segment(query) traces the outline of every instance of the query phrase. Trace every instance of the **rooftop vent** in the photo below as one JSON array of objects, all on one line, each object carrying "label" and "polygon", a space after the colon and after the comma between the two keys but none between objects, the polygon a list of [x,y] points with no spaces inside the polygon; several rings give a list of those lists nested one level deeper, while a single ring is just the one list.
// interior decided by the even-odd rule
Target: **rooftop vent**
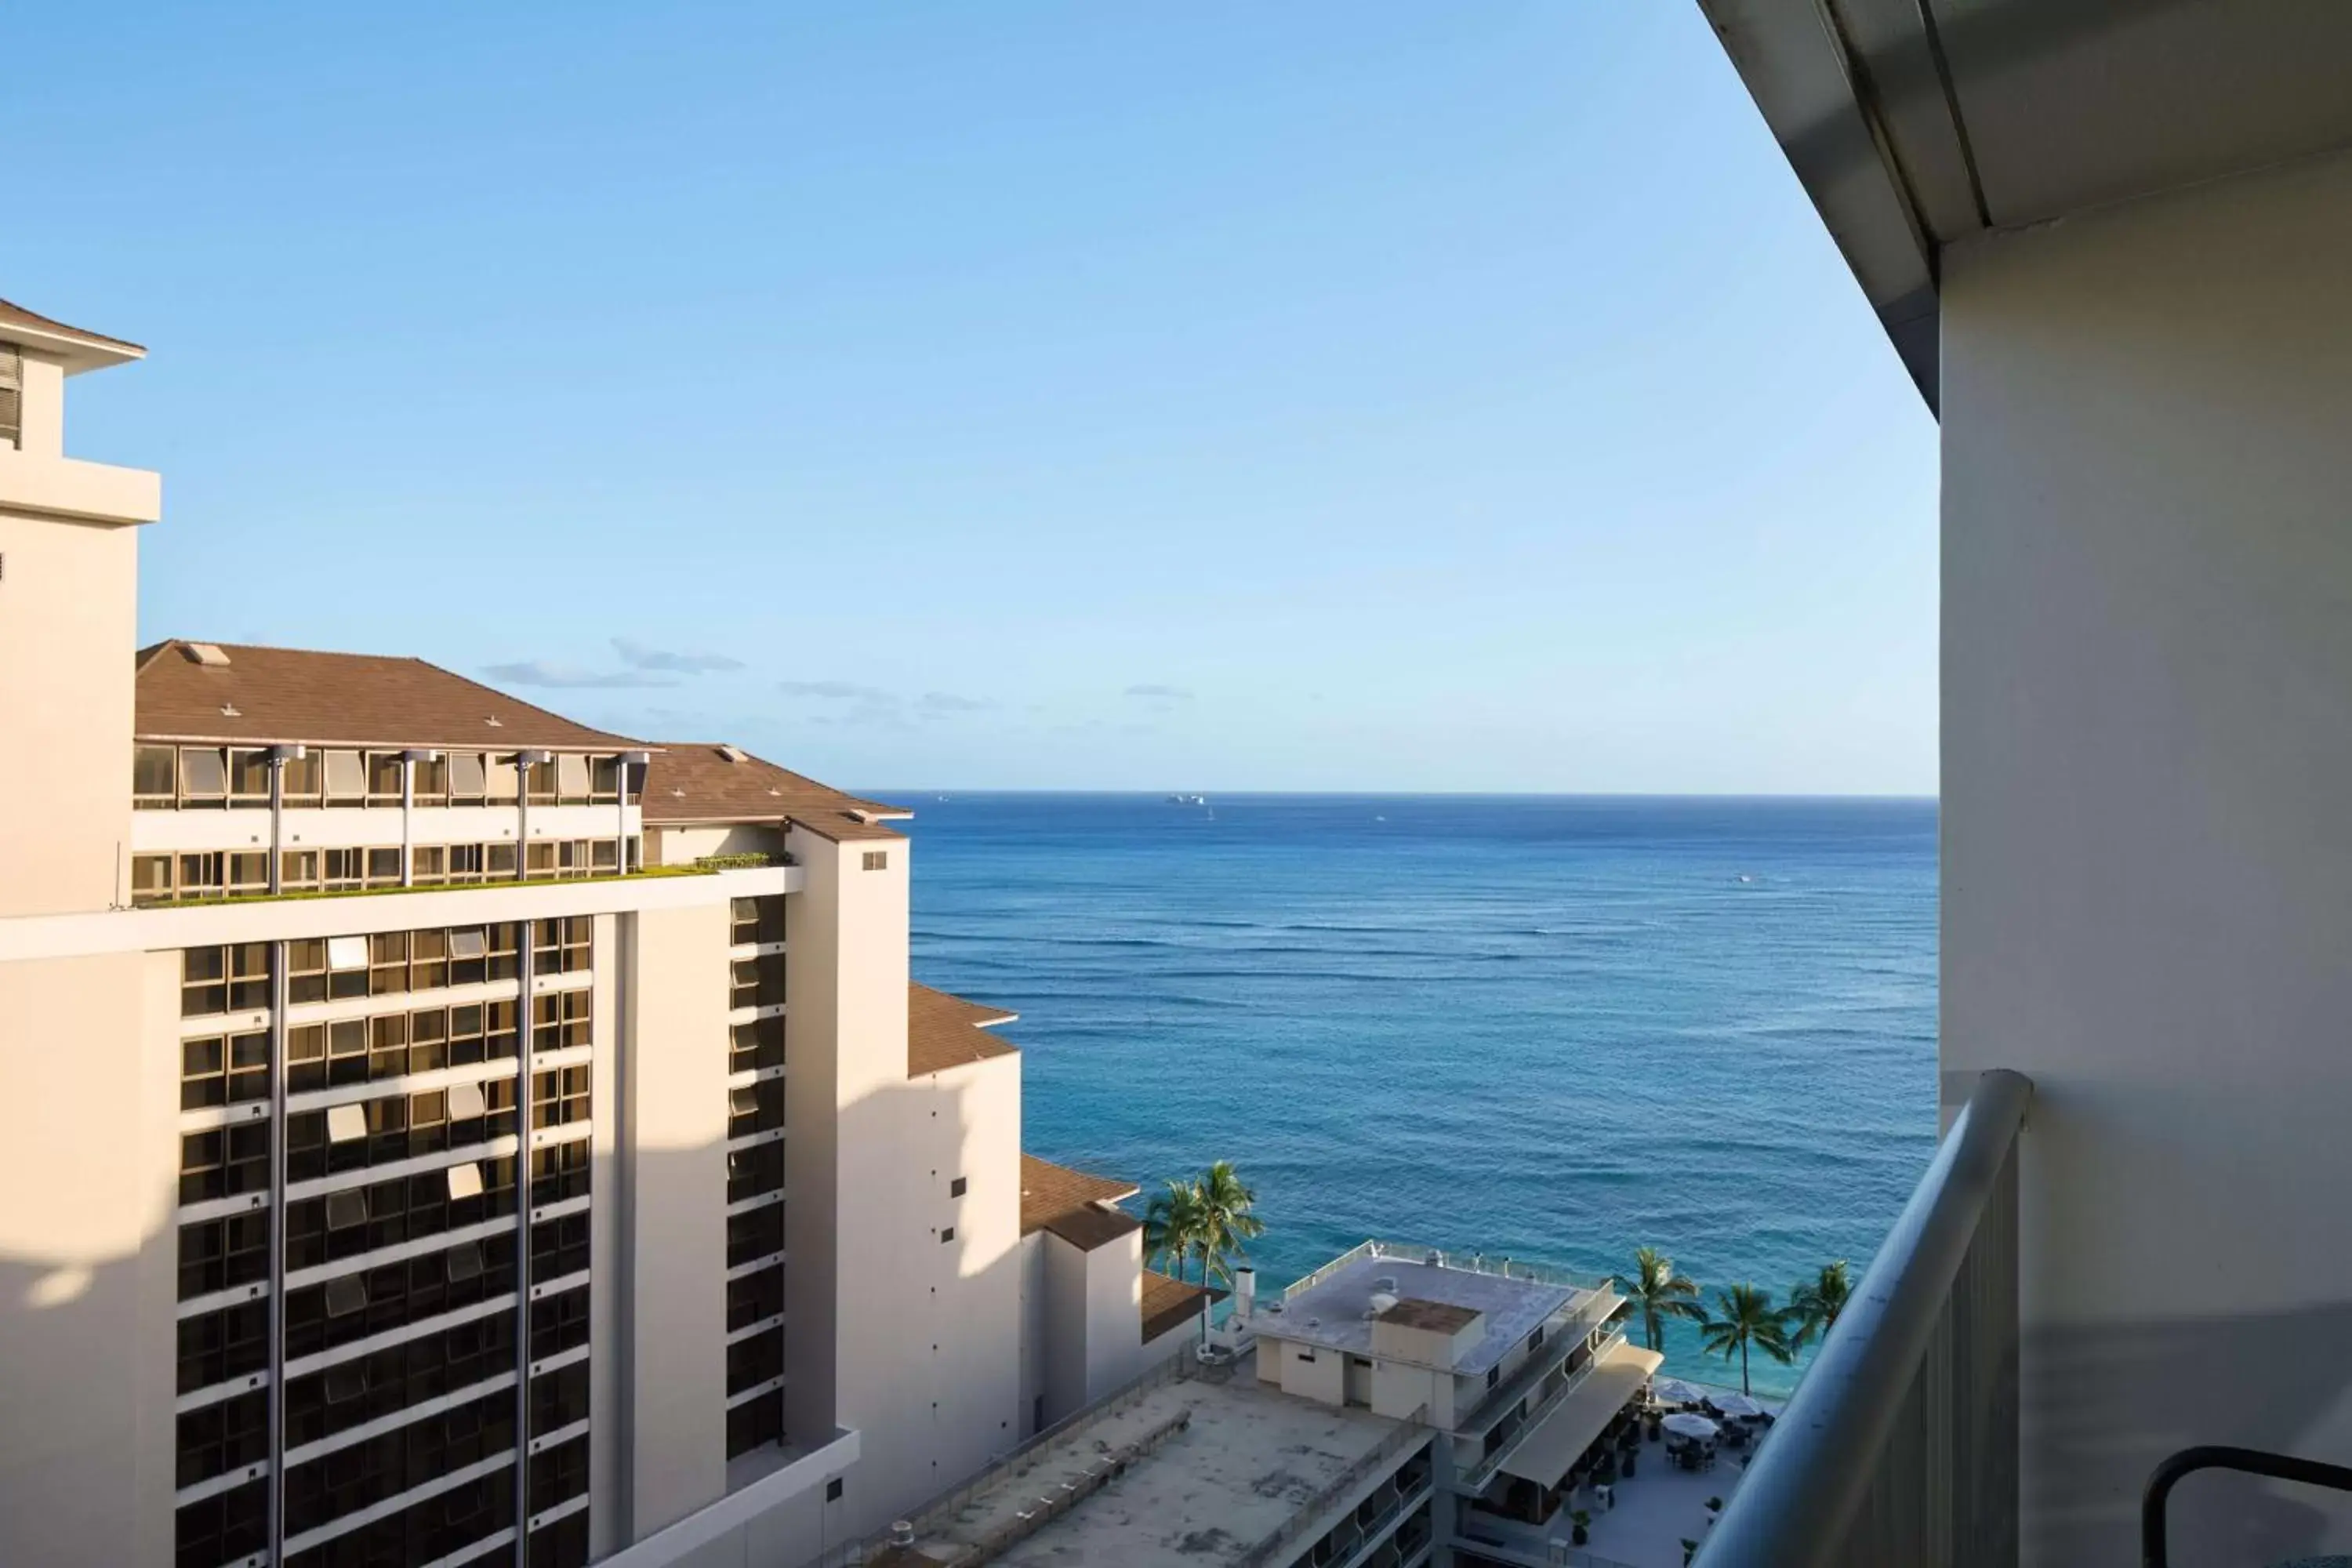
[{"label": "rooftop vent", "polygon": [[220,711],[223,716],[231,718],[241,717],[241,711],[231,703],[223,703]]},{"label": "rooftop vent", "polygon": [[496,715],[486,716],[485,722],[487,726],[494,728],[503,727],[501,721]]},{"label": "rooftop vent", "polygon": [[715,749],[722,759],[730,763],[739,763],[746,760],[747,754],[743,750],[731,744],[721,744]]},{"label": "rooftop vent", "polygon": [[912,1548],[915,1543],[915,1530],[912,1522],[905,1520],[893,1521],[890,1526],[890,1541],[892,1545],[900,1548]]},{"label": "rooftop vent", "polygon": [[1381,1276],[1375,1280],[1375,1288],[1378,1291],[1392,1295],[1396,1294],[1400,1288],[1399,1279],[1393,1276]]},{"label": "rooftop vent", "polygon": [[190,642],[183,646],[184,654],[191,662],[208,667],[226,667],[231,663],[230,658],[222,647],[215,644]]}]

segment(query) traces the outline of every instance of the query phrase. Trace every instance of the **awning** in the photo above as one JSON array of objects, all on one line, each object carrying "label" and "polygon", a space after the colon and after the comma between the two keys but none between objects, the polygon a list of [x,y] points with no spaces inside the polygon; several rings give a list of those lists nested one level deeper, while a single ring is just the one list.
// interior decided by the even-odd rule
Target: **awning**
[{"label": "awning", "polygon": [[1583,1383],[1532,1430],[1499,1468],[1502,1472],[1549,1488],[1556,1486],[1664,1361],[1660,1353],[1621,1342],[1594,1366]]}]

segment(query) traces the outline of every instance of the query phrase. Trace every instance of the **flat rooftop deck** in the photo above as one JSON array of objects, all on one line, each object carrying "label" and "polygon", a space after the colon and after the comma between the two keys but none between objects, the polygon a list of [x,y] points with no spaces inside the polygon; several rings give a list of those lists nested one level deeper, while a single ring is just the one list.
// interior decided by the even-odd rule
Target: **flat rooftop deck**
[{"label": "flat rooftop deck", "polygon": [[[985,1559],[1003,1564],[1117,1564],[1123,1568],[1209,1568],[1237,1561],[1381,1445],[1402,1424],[1361,1409],[1329,1407],[1262,1387],[1246,1358],[1227,1382],[1191,1380],[1160,1384],[1111,1414],[1076,1427],[990,1475],[955,1512],[919,1520],[917,1556],[945,1563],[1020,1524],[1019,1515],[1087,1476],[1091,1460],[1165,1432],[1159,1444],[1072,1508]],[[1170,1423],[1189,1413],[1189,1425],[1170,1432]]]},{"label": "flat rooftop deck", "polygon": [[[1280,1315],[1260,1314],[1255,1322],[1261,1334],[1360,1354],[1370,1353],[1371,1323],[1366,1318],[1376,1292],[1469,1309],[1486,1316],[1486,1334],[1453,1370],[1464,1375],[1481,1375],[1535,1329],[1572,1300],[1590,1293],[1570,1286],[1502,1275],[1481,1269],[1413,1260],[1391,1253],[1352,1258],[1303,1290],[1295,1289],[1285,1297]],[[1393,1289],[1381,1282],[1394,1279]]]}]

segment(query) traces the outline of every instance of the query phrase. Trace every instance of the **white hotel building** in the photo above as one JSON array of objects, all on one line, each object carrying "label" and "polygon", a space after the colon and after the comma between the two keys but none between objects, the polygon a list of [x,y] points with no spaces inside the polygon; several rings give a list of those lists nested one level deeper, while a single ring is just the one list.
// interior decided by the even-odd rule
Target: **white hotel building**
[{"label": "white hotel building", "polygon": [[589,729],[417,660],[168,641],[134,652],[138,531],[162,515],[159,477],[64,456],[65,383],[142,352],[0,302],[0,1561],[36,1565],[797,1563],[873,1532],[1186,1342],[1203,1294],[1144,1270],[1128,1188],[1022,1155],[1020,1054],[989,1031],[1011,1017],[909,981],[908,840],[887,824],[903,813],[828,789],[721,744],[653,745]]}]

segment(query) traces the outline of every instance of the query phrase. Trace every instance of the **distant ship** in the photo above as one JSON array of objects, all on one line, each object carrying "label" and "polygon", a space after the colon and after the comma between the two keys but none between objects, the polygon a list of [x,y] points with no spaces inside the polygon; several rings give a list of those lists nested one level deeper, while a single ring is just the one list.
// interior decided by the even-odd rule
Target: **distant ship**
[{"label": "distant ship", "polygon": [[1208,804],[1204,795],[1189,795],[1179,793],[1167,797],[1169,804],[1197,805],[1204,805]]}]

